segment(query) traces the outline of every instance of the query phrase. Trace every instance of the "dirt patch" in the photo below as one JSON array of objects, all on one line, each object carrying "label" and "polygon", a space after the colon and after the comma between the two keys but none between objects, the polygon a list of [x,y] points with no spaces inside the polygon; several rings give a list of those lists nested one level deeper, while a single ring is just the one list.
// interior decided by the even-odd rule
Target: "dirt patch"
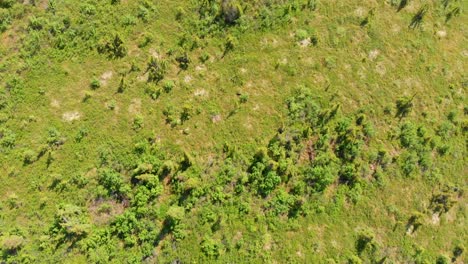
[{"label": "dirt patch", "polygon": [[142,75],[137,77],[137,81],[140,82],[147,82],[148,78],[148,73],[146,73]]},{"label": "dirt patch", "polygon": [[195,96],[203,97],[207,95],[208,94],[206,90],[204,89],[197,89],[194,93]]},{"label": "dirt patch", "polygon": [[141,111],[142,102],[141,99],[137,98],[133,98],[128,108],[128,112],[132,114],[139,114]]},{"label": "dirt patch", "polygon": [[377,58],[380,53],[380,51],[376,49],[375,49],[371,51],[370,51],[368,55],[369,60],[373,61],[374,60]]},{"label": "dirt patch", "polygon": [[113,77],[113,73],[112,71],[108,71],[104,73],[100,76],[100,83],[103,85],[101,86],[106,86],[108,85],[108,81]]},{"label": "dirt patch", "polygon": [[313,162],[315,159],[316,153],[314,147],[314,143],[315,139],[311,139],[307,141],[306,146],[301,153],[299,157],[299,161],[300,163],[307,162]]},{"label": "dirt patch", "polygon": [[267,250],[271,250],[272,246],[272,238],[270,234],[265,234],[263,240],[264,240],[264,244],[263,249],[269,251]]},{"label": "dirt patch", "polygon": [[434,225],[438,225],[440,222],[440,215],[438,213],[434,213],[431,218],[431,223]]},{"label": "dirt patch", "polygon": [[195,68],[196,71],[205,71],[206,70],[206,66],[202,65],[197,65]]},{"label": "dirt patch", "polygon": [[221,115],[217,114],[217,115],[212,116],[212,122],[215,123],[221,122],[222,118]]},{"label": "dirt patch", "polygon": [[440,38],[445,38],[447,36],[447,32],[443,30],[438,31],[436,32],[436,36]]},{"label": "dirt patch", "polygon": [[63,121],[70,122],[74,122],[72,121],[79,120],[81,118],[81,114],[79,112],[75,111],[70,111],[72,112],[65,112],[62,116]]},{"label": "dirt patch", "polygon": [[149,52],[151,56],[157,59],[160,59],[161,57],[159,53],[155,50],[154,49],[150,49]]},{"label": "dirt patch", "polygon": [[305,39],[298,42],[299,46],[304,48],[310,46],[311,42],[312,41],[308,38]]},{"label": "dirt patch", "polygon": [[354,13],[357,17],[362,18],[366,15],[366,10],[362,7],[358,7],[354,12]]},{"label": "dirt patch", "polygon": [[54,99],[52,99],[50,105],[51,107],[56,108],[60,108],[60,102],[58,100]]},{"label": "dirt patch", "polygon": [[193,80],[192,76],[188,75],[187,74],[184,78],[184,81],[187,83],[191,82]]},{"label": "dirt patch", "polygon": [[381,63],[378,63],[376,67],[376,71],[380,76],[384,76],[386,73],[386,68],[383,62],[379,62]]}]

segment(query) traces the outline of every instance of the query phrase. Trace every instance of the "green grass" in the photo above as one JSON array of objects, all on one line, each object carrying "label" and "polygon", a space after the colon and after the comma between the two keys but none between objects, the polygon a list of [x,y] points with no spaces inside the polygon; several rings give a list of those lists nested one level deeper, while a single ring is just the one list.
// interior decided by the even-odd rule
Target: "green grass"
[{"label": "green grass", "polygon": [[[359,259],[364,263],[434,263],[441,254],[452,258],[456,246],[466,244],[466,130],[467,15],[464,1],[449,1],[446,8],[441,1],[411,1],[398,12],[399,1],[274,1],[268,6],[256,1],[241,3],[242,16],[235,25],[226,25],[209,10],[200,16],[198,7],[201,1],[122,1],[116,4],[98,1],[56,1],[53,10],[49,1],[36,1],[36,5],[15,3],[9,8],[0,0],[0,177],[0,258],[7,263],[30,262],[100,263],[127,262],[169,263],[173,261],[200,263],[250,262],[305,263],[352,263],[350,259]],[[151,58],[167,62],[167,69],[161,82],[148,81],[147,68]],[[111,195],[100,179],[103,168],[117,172],[120,189]],[[438,193],[447,194],[454,203],[449,210],[438,215],[430,201]],[[318,166],[331,170],[331,180],[321,192],[316,185],[326,174],[313,176],[309,169]],[[287,104],[300,88],[306,106],[297,106],[302,116],[292,117],[293,109]],[[397,117],[397,99],[414,96],[408,116]],[[339,157],[340,141],[359,145],[355,158]],[[401,130],[406,122],[415,129],[407,135],[413,144],[401,144]],[[61,204],[82,211],[64,220],[60,217]],[[409,27],[414,16],[425,4],[428,8],[418,27]],[[423,225],[411,234],[409,220],[421,212]],[[115,54],[111,44],[117,33],[127,54]],[[353,181],[343,181],[343,170],[347,165],[357,167]],[[186,70],[180,68],[176,58],[186,54],[190,61]],[[339,111],[328,121],[314,120],[329,113],[338,105]],[[282,182],[269,186],[270,172],[275,172]],[[312,102],[321,108],[317,116],[307,113]],[[388,161],[375,161],[379,150],[385,150]],[[371,237],[359,253],[358,242],[364,237]],[[333,157],[325,166],[313,158]],[[348,130],[340,132],[337,127],[349,119]],[[363,125],[356,123],[360,113],[367,116]],[[255,154],[268,147],[261,161]],[[428,132],[419,137],[417,127],[422,127]],[[455,262],[463,263],[466,258],[464,252]],[[60,132],[51,141],[51,130]],[[265,166],[258,177],[254,170]],[[119,89],[122,78],[126,89]],[[374,135],[365,134],[370,126]],[[289,214],[296,207],[298,214]]]}]

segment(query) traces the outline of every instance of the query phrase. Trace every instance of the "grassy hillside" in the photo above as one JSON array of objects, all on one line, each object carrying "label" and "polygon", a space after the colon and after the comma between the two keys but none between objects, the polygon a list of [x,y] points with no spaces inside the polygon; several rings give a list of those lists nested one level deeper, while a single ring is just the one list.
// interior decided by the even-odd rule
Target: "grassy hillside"
[{"label": "grassy hillside", "polygon": [[0,262],[11,263],[449,263],[465,263],[467,240],[467,156],[468,106],[466,97],[468,80],[467,2],[459,0],[388,0],[384,1],[286,0],[243,1],[229,0],[154,1],[150,0],[38,0],[30,1],[0,0]]}]

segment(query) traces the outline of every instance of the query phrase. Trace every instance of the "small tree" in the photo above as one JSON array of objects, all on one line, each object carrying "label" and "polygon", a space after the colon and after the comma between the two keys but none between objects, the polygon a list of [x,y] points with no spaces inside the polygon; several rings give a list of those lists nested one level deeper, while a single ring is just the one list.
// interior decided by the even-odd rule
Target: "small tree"
[{"label": "small tree", "polygon": [[128,85],[126,81],[125,76],[122,76],[120,81],[119,84],[118,89],[118,93],[123,93],[126,89],[127,91]]},{"label": "small tree", "polygon": [[455,262],[457,258],[458,258],[464,253],[465,249],[464,245],[463,244],[460,244],[456,245],[453,251],[453,255],[452,262]]},{"label": "small tree", "polygon": [[227,53],[231,51],[237,46],[238,42],[238,41],[234,36],[230,35],[228,35],[226,39],[224,47],[225,49],[222,57],[224,57]]},{"label": "small tree", "polygon": [[184,54],[176,58],[176,60],[179,64],[179,67],[184,70],[187,70],[190,62],[190,60],[187,54],[188,53],[184,53]]},{"label": "small tree", "polygon": [[418,212],[414,212],[410,218],[409,219],[407,225],[407,232],[409,233],[413,233],[422,226],[423,226],[424,222],[424,216],[422,213]]},{"label": "small tree", "polygon": [[127,48],[126,48],[122,39],[119,34],[115,34],[112,41],[108,41],[103,45],[98,48],[99,53],[108,53],[108,55],[112,58],[122,58],[126,56],[127,52]]},{"label": "small tree", "polygon": [[230,0],[223,0],[222,3],[221,7],[222,19],[223,17],[225,23],[230,25],[235,24],[237,20],[241,17],[242,12],[242,8],[240,6],[236,1]]},{"label": "small tree", "polygon": [[154,82],[159,83],[164,77],[167,71],[167,66],[168,68],[167,62],[163,60],[159,60],[153,57],[152,57],[148,63],[147,69],[148,75],[148,82]]},{"label": "small tree", "polygon": [[202,242],[201,244],[201,248],[204,254],[208,257],[216,258],[219,256],[220,252],[220,247],[218,243],[211,238],[207,237],[205,237]]},{"label": "small tree", "polygon": [[64,204],[59,206],[58,210],[55,216],[55,222],[53,227],[52,232],[56,234],[63,234],[68,238],[75,239],[79,239],[86,235],[90,231],[90,227],[88,220],[86,216],[81,208],[75,205],[68,204]]},{"label": "small tree", "polygon": [[396,102],[396,106],[397,110],[396,117],[399,117],[400,119],[407,116],[411,111],[413,107],[414,106],[413,101],[416,95],[416,94],[411,97],[404,96],[399,98]]},{"label": "small tree", "polygon": [[375,241],[375,235],[372,230],[368,229],[364,229],[359,232],[359,233],[357,241],[356,248],[359,254],[360,254],[365,250],[368,248],[371,248],[369,249],[374,250],[376,248]]},{"label": "small tree", "polygon": [[401,11],[403,9],[407,6],[408,2],[408,0],[401,0],[398,6],[397,12]]},{"label": "small tree", "polygon": [[90,88],[94,90],[95,90],[101,87],[101,83],[98,79],[94,78],[93,79],[90,84]]},{"label": "small tree", "polygon": [[409,26],[409,28],[414,29],[420,27],[421,24],[423,19],[425,16],[428,10],[428,6],[426,5],[425,5],[418,10],[418,11],[413,17]]}]

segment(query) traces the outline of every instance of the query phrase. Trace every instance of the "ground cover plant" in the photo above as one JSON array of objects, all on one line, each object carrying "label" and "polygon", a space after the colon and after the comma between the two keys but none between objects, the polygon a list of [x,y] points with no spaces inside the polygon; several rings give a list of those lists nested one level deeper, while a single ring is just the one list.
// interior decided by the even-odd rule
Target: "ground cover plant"
[{"label": "ground cover plant", "polygon": [[455,0],[326,1],[322,0],[266,1],[206,0],[181,1],[125,0],[96,1],[54,0],[17,1],[0,0],[0,258],[2,263],[396,263],[462,263],[466,262],[467,227],[466,214],[468,105],[467,100],[467,30],[466,1]]}]

